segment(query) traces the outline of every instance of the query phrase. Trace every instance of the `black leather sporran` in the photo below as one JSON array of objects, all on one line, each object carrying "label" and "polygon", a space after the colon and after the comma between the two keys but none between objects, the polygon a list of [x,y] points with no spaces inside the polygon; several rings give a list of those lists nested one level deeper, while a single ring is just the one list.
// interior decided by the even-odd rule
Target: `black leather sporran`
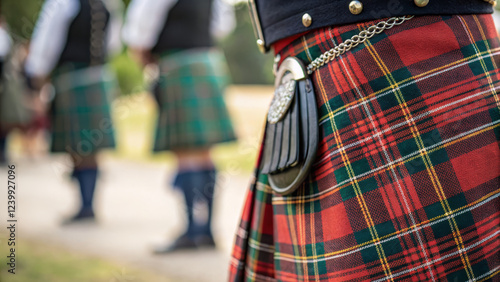
[{"label": "black leather sporran", "polygon": [[275,84],[275,93],[269,110],[265,134],[264,151],[261,167],[261,173],[268,174],[269,184],[276,193],[284,195],[292,193],[305,181],[316,155],[318,144],[318,121],[317,106],[312,81],[308,76],[305,68],[301,61],[294,57],[289,57],[284,60],[277,72]]}]

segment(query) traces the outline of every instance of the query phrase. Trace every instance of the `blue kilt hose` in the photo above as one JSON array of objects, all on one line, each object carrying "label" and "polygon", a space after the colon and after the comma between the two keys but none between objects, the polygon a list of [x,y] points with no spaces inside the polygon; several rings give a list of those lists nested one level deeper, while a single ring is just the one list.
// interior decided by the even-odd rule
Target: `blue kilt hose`
[{"label": "blue kilt hose", "polygon": [[215,144],[235,140],[236,138],[223,96],[227,80],[225,59],[222,53],[213,49],[202,48],[168,53],[160,59],[160,78],[153,90],[159,106],[159,114],[154,147],[154,151],[158,151],[178,149],[187,149],[208,147]]},{"label": "blue kilt hose", "polygon": [[115,144],[111,113],[111,105],[113,92],[117,87],[114,75],[104,66],[78,66],[74,64],[67,64],[56,69],[52,78],[56,94],[51,108],[52,140],[51,151],[77,153],[81,155],[90,155],[103,148],[113,148]]}]

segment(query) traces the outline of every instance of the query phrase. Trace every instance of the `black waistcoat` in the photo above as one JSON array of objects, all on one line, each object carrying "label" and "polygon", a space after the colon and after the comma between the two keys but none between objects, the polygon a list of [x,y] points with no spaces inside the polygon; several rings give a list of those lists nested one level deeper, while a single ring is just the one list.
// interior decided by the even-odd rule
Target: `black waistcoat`
[{"label": "black waistcoat", "polygon": [[[349,9],[350,0],[255,0],[256,2],[266,43],[268,47],[273,43],[281,39],[297,34],[309,31],[317,28],[336,25],[341,25],[396,16],[411,15],[440,15],[471,14],[492,13],[494,9],[492,5],[483,0],[430,0],[428,4],[424,7],[418,7],[413,0],[358,0],[363,4],[363,8],[362,12],[356,15],[351,13]],[[312,19],[311,25],[307,27],[302,23],[302,18],[305,13],[308,13]]]},{"label": "black waistcoat", "polygon": [[[73,63],[92,64],[96,65],[105,63],[106,55],[106,31],[110,15],[101,0],[78,0],[80,3],[80,11],[69,26],[66,43],[59,60],[58,65],[66,63]],[[90,1],[93,1],[92,7]],[[92,17],[94,20],[92,24]]]},{"label": "black waistcoat", "polygon": [[169,12],[163,28],[156,44],[152,50],[153,54],[160,54],[166,51],[177,49],[184,49],[213,46],[213,41],[210,32],[210,26],[212,10],[212,0],[179,0]]}]

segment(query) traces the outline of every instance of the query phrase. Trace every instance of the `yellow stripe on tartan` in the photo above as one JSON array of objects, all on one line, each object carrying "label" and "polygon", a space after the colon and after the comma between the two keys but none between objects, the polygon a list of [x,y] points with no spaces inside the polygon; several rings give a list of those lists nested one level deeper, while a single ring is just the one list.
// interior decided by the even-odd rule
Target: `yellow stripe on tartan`
[{"label": "yellow stripe on tartan", "polygon": [[[297,234],[294,222],[293,212],[292,205],[286,205],[287,211],[288,227],[289,225],[290,231],[290,236],[292,245],[294,250],[294,254],[300,254],[300,252],[298,248],[298,239],[296,235]],[[295,266],[297,270],[297,274],[299,277],[302,270],[300,265],[296,264]]]},{"label": "yellow stripe on tartan", "polygon": [[[397,85],[403,85],[413,80],[417,80],[421,78],[432,74],[433,73],[439,72],[447,68],[450,68],[461,64],[470,61],[471,59],[478,58],[479,54],[481,59],[484,55],[489,54],[493,56],[493,53],[500,51],[500,47],[493,49],[489,49],[488,51],[484,51],[470,56],[439,67],[411,77],[401,80]],[[329,117],[333,117],[333,115],[346,109],[353,106],[360,104],[360,100],[356,100],[342,106],[328,114],[322,117],[320,117],[319,122],[321,122]],[[393,89],[392,85],[374,92],[367,96],[363,97],[366,101],[367,100],[371,99],[380,94]],[[484,73],[481,75],[488,75],[489,71],[488,73]]]},{"label": "yellow stripe on tartan", "polygon": [[[313,235],[311,236],[312,243],[312,247],[313,257],[318,257],[316,250],[316,236],[314,236],[315,233],[316,235],[315,215],[315,210],[314,208],[315,204],[314,202],[310,202],[310,223],[311,221],[310,227]],[[319,275],[318,261],[314,261],[314,273],[317,278]]]},{"label": "yellow stripe on tartan", "polygon": [[[307,256],[307,234],[306,236],[307,229],[305,225],[306,224],[305,203],[303,202],[299,202],[298,205],[298,225],[300,230],[299,233],[301,237],[301,245],[300,243],[302,254]],[[308,264],[302,264],[304,273],[303,272],[305,281],[309,281],[309,271]],[[306,191],[305,187],[302,189],[300,189],[299,193],[301,193],[301,196],[304,196]],[[315,233],[310,233],[313,234]]]},{"label": "yellow stripe on tartan", "polygon": [[[496,123],[496,124],[474,132],[457,139],[444,143],[441,145],[431,149],[428,149],[428,153],[432,153],[438,150],[446,148],[452,145],[462,141],[480,134],[484,132],[492,130],[500,126],[500,123]],[[295,203],[299,201],[311,201],[309,202],[320,200],[332,194],[337,192],[342,189],[350,186],[350,182],[342,185],[335,189],[333,189],[327,193],[323,194],[316,198],[304,199],[290,200],[292,199],[282,200],[273,200],[273,204],[279,205],[280,204],[291,203]],[[359,181],[363,181],[376,175],[382,174],[392,169],[392,165],[382,170],[372,171],[369,175],[359,178],[358,177]],[[395,168],[403,165],[408,162],[420,157],[419,154],[415,156],[396,163]]]},{"label": "yellow stripe on tartan", "polygon": [[[492,54],[490,47],[490,44],[489,44],[485,34],[484,31],[483,27],[480,23],[477,16],[476,15],[472,15],[477,25],[478,29],[481,34],[482,39],[484,42],[487,48],[489,54]],[[495,70],[498,69],[496,62],[493,59],[492,61],[493,67]]]},{"label": "yellow stripe on tartan", "polygon": [[[383,240],[406,233],[410,233],[412,229],[413,230],[426,225],[430,224],[435,221],[439,220],[453,214],[458,213],[482,202],[500,193],[500,189],[489,193],[477,200],[454,210],[448,215],[443,214],[419,223],[415,225],[404,228],[390,234],[385,235],[381,237],[379,241]],[[366,246],[372,244],[376,243],[375,239],[364,243],[360,244],[344,249],[324,254],[324,255],[313,257],[315,256],[293,256],[286,253],[276,252],[275,253],[276,256],[295,260],[299,261],[302,260],[302,261],[316,259],[327,258],[331,256],[338,255],[352,251]]]},{"label": "yellow stripe on tartan", "polygon": [[[500,126],[500,123],[496,123],[492,125],[484,128],[480,130],[475,131],[454,140],[443,142],[443,144],[427,150],[430,154],[436,151],[447,147],[456,143],[467,139],[473,137],[486,131],[492,130]],[[320,200],[340,190],[349,186],[349,181],[347,183],[339,186],[323,194],[318,195],[317,197],[312,197],[308,199],[298,199],[294,201],[289,197],[286,199],[286,203],[294,203],[300,201],[313,201]],[[382,166],[378,168],[371,171],[369,175],[357,179],[361,181],[365,180],[375,175],[381,174],[392,169],[392,165],[382,170]],[[403,155],[402,160],[396,163],[395,167],[401,166],[408,162],[420,157],[421,156],[416,156],[405,159]],[[280,197],[273,197],[273,204],[284,204],[285,202],[284,198]]]},{"label": "yellow stripe on tartan", "polygon": [[[473,38],[473,35],[468,25],[462,16],[458,16],[467,33],[476,53],[477,57],[480,58],[481,68],[482,66],[483,71],[486,75],[487,80],[492,94],[497,104],[497,108],[500,109],[500,102],[491,77],[486,66],[485,61],[481,58],[480,54],[479,49],[476,42]],[[481,32],[482,38],[486,45],[489,51],[489,46],[485,37],[484,33],[476,15],[473,15],[478,28]],[[471,269],[472,275],[475,276],[471,267]],[[468,258],[466,255],[466,258],[469,264]],[[495,68],[496,70],[496,64],[494,64]]]},{"label": "yellow stripe on tartan", "polygon": [[[500,110],[500,102],[496,91],[492,80],[485,63],[480,54],[476,41],[474,41],[472,32],[471,32],[469,27],[463,18],[464,17],[458,16],[467,33],[476,53],[476,57],[480,59],[479,61],[483,70],[483,71],[486,75],[487,81],[494,98],[497,104],[497,106]],[[466,259],[470,269],[472,275],[474,278],[474,274],[472,269],[470,265],[470,262],[466,253],[465,254],[465,259]],[[479,28],[480,28],[480,24],[478,23],[477,22],[477,16],[472,16],[474,17]],[[458,226],[457,227],[457,231],[460,235],[460,232]],[[483,32],[483,40],[486,42]],[[461,236],[459,239],[462,240]],[[454,221],[454,222],[456,226],[456,222]],[[462,244],[463,246],[463,241]]]},{"label": "yellow stripe on tartan", "polygon": [[[247,256],[251,258],[252,264],[252,269],[257,269],[259,260],[258,260],[261,250],[254,248],[254,253],[250,252],[249,251]],[[258,214],[261,215],[265,214],[265,210],[267,203],[267,197],[271,197],[272,194],[265,193],[261,193],[263,198],[262,199],[260,207]],[[252,239],[258,242],[262,242],[262,233],[260,232],[256,232],[253,234],[257,233],[256,237],[258,238],[253,239],[251,234],[248,235],[249,239]],[[264,218],[265,217],[258,217],[260,218],[260,222],[258,222],[258,228],[255,230],[263,230]],[[255,197],[259,197],[258,193],[257,191]]]},{"label": "yellow stripe on tartan", "polygon": [[261,191],[267,193],[272,194],[273,192],[272,188],[267,184],[265,184],[256,180],[256,189],[257,191]]},{"label": "yellow stripe on tartan", "polygon": [[249,279],[251,280],[249,281],[277,281],[276,279],[258,274],[251,270],[247,268],[245,270],[245,277]]},{"label": "yellow stripe on tartan", "polygon": [[497,271],[486,277],[482,279],[476,281],[480,282],[485,281],[486,281],[499,274],[500,272],[500,270],[497,270]]},{"label": "yellow stripe on tartan", "polygon": [[[399,88],[399,84],[394,78],[389,70],[373,46],[371,44],[369,39],[364,43],[376,63],[377,63],[394,90],[395,96],[409,126],[411,132],[419,149],[420,156],[421,156],[429,175],[431,181],[445,213],[447,216],[450,209],[451,210],[442,186],[429,157],[417,126],[413,119],[413,118],[406,102]],[[461,237],[459,229],[453,217],[449,222],[456,245],[459,250],[463,248],[463,241]],[[464,265],[468,278],[471,279],[469,271],[472,271],[467,255],[460,253],[461,260]]]},{"label": "yellow stripe on tartan", "polygon": [[313,60],[311,54],[310,54],[306,39],[305,40],[305,36],[302,36],[302,42],[304,49],[305,52],[307,56],[309,61],[312,61]]},{"label": "yellow stripe on tartan", "polygon": [[[494,88],[493,82],[490,76],[485,63],[481,58],[480,62],[483,69],[483,72],[487,74],[486,76],[491,90],[496,102],[497,102],[497,106],[500,110],[500,101],[498,97],[497,93]],[[479,59],[479,57],[480,57],[478,53],[479,49],[476,42],[473,39],[473,35],[469,27],[465,21],[462,16],[458,16],[464,28],[468,34],[470,40],[474,47],[474,49]],[[488,50],[489,50],[489,46],[486,39],[481,26],[479,23],[476,15],[473,15],[473,19],[474,18],[479,29],[482,35],[482,38],[486,45]],[[496,66],[495,69],[497,69]]]},{"label": "yellow stripe on tartan", "polygon": [[[364,42],[367,49],[395,91],[394,92],[396,98],[408,124],[419,150],[420,154],[425,165],[432,183],[445,213],[446,216],[451,209],[441,184],[426,149],[417,126],[412,117],[411,111],[410,111],[397,82],[394,78],[386,65],[371,43],[369,39]],[[460,230],[454,218],[449,221],[458,250],[463,249],[463,241],[460,232]],[[474,276],[468,257],[466,253],[460,252],[460,256],[468,277],[470,279],[474,279],[470,275]]]},{"label": "yellow stripe on tartan", "polygon": [[[349,176],[349,178],[353,179],[353,189],[356,194],[356,198],[360,206],[365,219],[367,223],[370,234],[375,240],[379,241],[379,237],[377,232],[374,226],[375,225],[372,219],[360,188],[358,181],[356,180],[354,172],[345,150],[342,150],[343,146],[339,131],[336,124],[334,118],[330,119],[330,120],[334,137],[337,145],[340,149],[340,153],[343,161],[345,165],[346,170]],[[391,277],[391,281],[393,281],[392,277],[392,273],[389,266],[384,250],[380,244],[375,244],[375,247],[385,274],[387,276]],[[328,111],[331,112],[331,108],[328,102],[328,96],[322,82],[319,72],[315,72],[315,73],[323,100],[326,106]]]},{"label": "yellow stripe on tartan", "polygon": [[[300,202],[297,206],[298,210],[297,215],[297,227],[299,230],[299,241],[301,249],[303,255],[307,255],[306,246],[307,242],[306,241],[306,229],[304,225],[306,221],[305,220],[306,215],[305,214],[305,207],[304,203]],[[303,278],[304,276],[306,282],[308,281],[308,265],[306,264],[302,264],[303,270]],[[304,194],[305,190],[306,189],[301,189],[300,193]]]}]

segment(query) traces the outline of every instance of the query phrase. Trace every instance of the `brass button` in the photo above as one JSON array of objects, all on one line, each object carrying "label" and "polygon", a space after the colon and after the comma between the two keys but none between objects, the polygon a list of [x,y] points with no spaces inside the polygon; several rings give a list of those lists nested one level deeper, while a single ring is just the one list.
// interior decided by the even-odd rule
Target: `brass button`
[{"label": "brass button", "polygon": [[261,39],[257,39],[256,44],[257,42],[258,48],[260,52],[265,54],[267,50],[266,51],[266,47],[264,41]]},{"label": "brass button", "polygon": [[307,13],[305,13],[302,17],[302,22],[305,27],[309,27],[312,23],[312,17]]},{"label": "brass button", "polygon": [[357,0],[352,0],[349,5],[349,9],[352,14],[356,15],[361,13],[363,9],[363,4],[361,2]]},{"label": "brass button", "polygon": [[428,5],[429,1],[430,0],[414,0],[415,5],[419,7],[424,7]]}]

